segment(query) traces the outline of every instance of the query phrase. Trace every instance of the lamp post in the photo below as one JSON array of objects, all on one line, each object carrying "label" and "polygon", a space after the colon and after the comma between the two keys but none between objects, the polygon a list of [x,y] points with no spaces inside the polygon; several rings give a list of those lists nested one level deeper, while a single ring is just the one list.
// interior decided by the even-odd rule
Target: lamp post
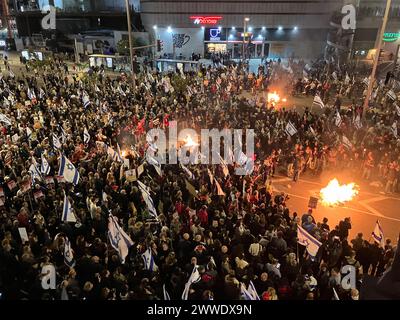
[{"label": "lamp post", "polygon": [[130,52],[130,59],[131,69],[133,81],[134,88],[135,86],[135,76],[133,60],[133,50],[132,35],[131,22],[130,11],[129,0],[125,0],[126,6],[127,17],[128,31],[129,46]]},{"label": "lamp post", "polygon": [[364,101],[363,110],[363,118],[365,118],[366,113],[367,109],[369,106],[369,101],[372,91],[377,68],[379,60],[380,52],[382,45],[382,41],[386,27],[389,15],[391,3],[391,0],[387,0],[386,4],[386,8],[383,20],[382,25],[378,34],[376,53],[375,52],[374,62],[371,74],[369,81],[367,93]]},{"label": "lamp post", "polygon": [[242,56],[243,63],[245,59],[245,48],[246,34],[246,30],[247,24],[250,20],[250,18],[246,17],[244,19],[243,37],[243,41]]}]

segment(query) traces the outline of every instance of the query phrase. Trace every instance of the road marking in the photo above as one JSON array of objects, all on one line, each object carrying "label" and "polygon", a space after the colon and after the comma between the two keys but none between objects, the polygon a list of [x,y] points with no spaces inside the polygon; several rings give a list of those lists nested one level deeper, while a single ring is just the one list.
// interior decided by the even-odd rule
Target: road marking
[{"label": "road marking", "polygon": [[[302,182],[303,182],[320,186],[325,186],[322,183],[304,179],[302,179],[302,178],[297,181]],[[282,177],[279,179],[273,180],[274,183],[274,181],[281,182],[287,181],[291,181],[293,180],[289,178],[284,176],[278,175],[275,176],[278,177]],[[385,196],[386,199],[384,200],[388,199],[400,201],[400,197]],[[373,193],[366,191],[362,191],[362,193],[368,195],[372,195],[376,196],[377,193]]]},{"label": "road marking", "polygon": [[[373,216],[377,216],[381,218],[390,220],[398,222],[400,222],[400,219],[398,219],[382,215],[380,212],[372,208],[366,204],[364,205],[370,207],[366,209],[371,210],[369,211],[362,210],[350,207],[342,206],[335,207],[335,209],[346,209],[348,210]],[[288,195],[292,197],[298,198],[300,199],[309,200],[309,198],[307,197],[302,196],[285,192]],[[280,192],[280,190],[273,188],[274,191]]]}]

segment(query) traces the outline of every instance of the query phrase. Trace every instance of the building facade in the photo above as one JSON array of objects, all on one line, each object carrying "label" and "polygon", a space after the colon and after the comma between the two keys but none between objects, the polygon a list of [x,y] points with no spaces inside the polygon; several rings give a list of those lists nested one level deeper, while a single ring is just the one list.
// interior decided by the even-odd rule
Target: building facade
[{"label": "building facade", "polygon": [[227,52],[232,58],[249,57],[315,57],[322,53],[326,43],[326,38],[332,13],[341,8],[342,0],[249,0],[245,1],[233,0],[141,0],[141,15],[143,24],[146,30],[153,32],[154,37],[163,41],[163,54],[170,56],[182,56],[187,58],[193,53],[206,56],[213,52]]}]

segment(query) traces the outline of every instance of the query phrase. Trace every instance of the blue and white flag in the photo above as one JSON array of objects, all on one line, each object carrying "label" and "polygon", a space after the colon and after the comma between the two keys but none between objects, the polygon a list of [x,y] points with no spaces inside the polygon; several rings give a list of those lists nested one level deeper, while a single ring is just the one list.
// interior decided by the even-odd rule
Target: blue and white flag
[{"label": "blue and white flag", "polygon": [[88,144],[91,138],[89,133],[86,127],[84,129],[84,135],[83,133],[84,140],[84,144]]},{"label": "blue and white flag", "polygon": [[299,225],[297,227],[297,233],[298,243],[301,245],[306,246],[306,249],[308,253],[311,257],[315,257],[316,256],[320,246],[323,244],[320,242],[312,236],[304,229]]},{"label": "blue and white flag", "polygon": [[321,98],[317,95],[315,95],[313,102],[313,104],[311,104],[321,108],[322,110],[325,106]]},{"label": "blue and white flag", "polygon": [[91,104],[89,96],[85,91],[82,98],[84,108],[86,108]]},{"label": "blue and white flag", "polygon": [[62,143],[65,143],[67,138],[67,134],[61,125],[58,125],[59,130],[60,128],[61,136],[60,134],[61,138]]},{"label": "blue and white flag", "polygon": [[182,168],[189,177],[190,179],[194,179],[195,177],[193,173],[185,166],[181,163],[180,164]]},{"label": "blue and white flag", "polygon": [[148,248],[142,255],[143,260],[145,269],[151,271],[151,272],[155,272],[158,271],[158,266],[155,264],[153,255],[150,248]]},{"label": "blue and white flag", "polygon": [[247,291],[254,299],[252,300],[260,300],[259,296],[254,285],[252,281],[251,282],[250,280],[249,285],[247,289]]},{"label": "blue and white flag", "polygon": [[65,238],[64,253],[64,262],[68,267],[73,268],[75,265],[75,261],[72,250],[70,241],[69,240],[66,236]]},{"label": "blue and white flag", "polygon": [[64,177],[64,179],[68,182],[72,183],[75,185],[77,185],[79,181],[80,177],[79,171],[76,169],[74,165],[70,162],[68,158],[67,158],[63,155],[61,155],[60,160],[60,166],[58,175]]},{"label": "blue and white flag", "polygon": [[107,154],[110,155],[113,161],[123,162],[123,160],[120,154],[111,147],[109,146],[107,146]]},{"label": "blue and white flag", "polygon": [[353,145],[349,139],[344,135],[343,134],[342,139],[343,144],[346,148],[351,150],[353,147]]},{"label": "blue and white flag", "polygon": [[163,286],[163,292],[164,300],[171,300],[170,297],[169,293],[167,292],[165,284]]},{"label": "blue and white flag", "polygon": [[397,103],[393,104],[395,105],[397,115],[400,117],[400,108]]},{"label": "blue and white flag", "polygon": [[364,85],[369,86],[369,78],[367,77],[365,77],[362,82]]},{"label": "blue and white flag", "polygon": [[111,244],[114,249],[118,252],[121,262],[124,263],[127,256],[129,252],[129,248],[133,245],[133,241],[131,239],[119,225],[118,221],[116,217],[110,214],[108,220],[109,220],[108,227],[108,236]]},{"label": "blue and white flag", "polygon": [[35,93],[33,89],[32,90],[29,88],[28,87],[27,95],[30,100],[32,100],[36,99],[36,97]]},{"label": "blue and white flag", "polygon": [[395,93],[391,88],[387,93],[388,94],[386,94],[389,99],[395,101],[397,99],[397,95]]},{"label": "blue and white flag", "polygon": [[5,124],[10,126],[12,125],[11,120],[11,119],[7,117],[7,116],[1,113],[0,114],[0,122],[6,123]]},{"label": "blue and white flag", "polygon": [[61,142],[57,136],[57,135],[53,133],[52,136],[53,145],[54,149],[59,150],[60,150],[62,146]]},{"label": "blue and white flag", "polygon": [[149,164],[153,165],[156,171],[159,176],[162,176],[162,172],[161,165],[158,160],[153,157],[149,154],[146,154],[146,158]]},{"label": "blue and white flag", "polygon": [[61,221],[66,222],[71,222],[75,223],[77,221],[75,216],[73,212],[73,209],[69,200],[66,194],[64,192],[64,200],[62,216],[61,217]]},{"label": "blue and white flag", "polygon": [[31,139],[32,135],[32,130],[28,127],[26,127],[26,133],[29,140]]},{"label": "blue and white flag", "polygon": [[398,134],[397,121],[394,121],[394,122],[391,128],[393,134],[397,139]]},{"label": "blue and white flag", "polygon": [[357,116],[354,121],[354,125],[357,130],[361,129],[362,128],[362,124],[360,115],[357,115]]},{"label": "blue and white flag", "polygon": [[240,291],[241,295],[243,298],[243,299],[248,301],[252,300],[256,300],[254,296],[247,290],[244,284],[245,283],[241,283],[240,287]]},{"label": "blue and white flag", "polygon": [[45,97],[45,92],[41,87],[39,90],[39,98],[42,99]]},{"label": "blue and white flag", "polygon": [[336,113],[335,121],[335,125],[338,127],[340,127],[341,123],[342,125],[342,120],[339,112]]},{"label": "blue and white flag", "polygon": [[291,136],[295,135],[297,132],[297,130],[295,126],[289,121],[286,126],[285,130],[288,135]]},{"label": "blue and white flag", "polygon": [[159,217],[158,216],[152,199],[149,191],[145,184],[138,180],[137,182],[143,198],[148,208],[149,212],[149,214],[155,218]]},{"label": "blue and white flag", "polygon": [[201,280],[201,276],[198,270],[198,265],[194,266],[193,270],[185,286],[184,290],[182,294],[182,300],[188,300],[189,293],[190,289],[190,286],[194,283],[196,283],[200,281]]},{"label": "blue and white flag", "polygon": [[384,234],[379,222],[379,220],[377,220],[375,228],[373,232],[372,233],[372,237],[376,243],[377,243],[382,247],[384,247],[385,243]]},{"label": "blue and white flag", "polygon": [[50,171],[50,166],[48,162],[45,158],[42,152],[41,157],[41,163],[40,170],[43,175],[49,175]]},{"label": "blue and white flag", "polygon": [[36,163],[36,160],[33,159],[33,162],[35,162],[31,164],[29,168],[29,172],[31,176],[32,180],[32,186],[34,183],[35,179],[40,180],[42,179],[41,175],[38,169],[38,167]]}]

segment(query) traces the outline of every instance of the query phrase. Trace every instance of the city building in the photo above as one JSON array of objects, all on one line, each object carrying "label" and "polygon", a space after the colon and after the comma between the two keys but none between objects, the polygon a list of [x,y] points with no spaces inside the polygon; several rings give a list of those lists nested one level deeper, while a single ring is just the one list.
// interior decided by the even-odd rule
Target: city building
[{"label": "city building", "polygon": [[316,57],[322,53],[326,45],[326,38],[329,30],[332,13],[340,9],[342,5],[343,0],[288,0],[282,1],[250,0],[246,1],[230,0],[213,1],[207,0],[141,0],[141,17],[146,30],[153,33],[155,38],[160,39],[163,43],[163,55],[189,57],[193,52],[207,57],[211,52],[227,52],[233,58],[239,58],[243,56],[254,58],[267,56],[272,57]]},{"label": "city building", "polygon": [[[91,39],[108,41],[114,38],[115,31],[127,31],[126,4],[125,0],[1,0],[8,1],[9,13],[13,20],[15,20],[18,32],[18,36],[15,42],[22,42],[23,47],[43,45],[43,38],[52,41],[45,41],[45,46],[52,49],[57,48],[62,50],[67,49],[73,50],[73,39],[80,35]],[[139,12],[139,0],[129,0],[132,25],[132,31],[142,31],[142,27]],[[56,8],[56,30],[44,30],[42,27],[42,19],[47,13],[48,6],[52,6]]]}]

